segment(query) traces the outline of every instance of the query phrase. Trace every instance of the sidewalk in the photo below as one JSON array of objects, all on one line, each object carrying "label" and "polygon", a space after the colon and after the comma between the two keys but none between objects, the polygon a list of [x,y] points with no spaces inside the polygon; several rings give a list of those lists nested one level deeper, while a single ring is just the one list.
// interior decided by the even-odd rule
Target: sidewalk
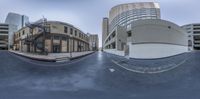
[{"label": "sidewalk", "polygon": [[11,52],[18,55],[28,58],[41,61],[54,62],[59,62],[72,60],[78,58],[85,56],[94,52],[94,51],[77,52],[72,52],[71,54],[69,53],[50,53],[47,55],[42,55],[30,53],[26,53],[17,51],[9,50]]},{"label": "sidewalk", "polygon": [[142,73],[148,73],[150,74],[155,73],[159,73],[167,71],[177,67],[186,62],[190,57],[190,53],[185,53],[169,57],[156,59],[128,59],[124,57],[112,54],[107,53],[110,58],[111,56],[112,62],[121,67],[125,69],[133,72]]}]

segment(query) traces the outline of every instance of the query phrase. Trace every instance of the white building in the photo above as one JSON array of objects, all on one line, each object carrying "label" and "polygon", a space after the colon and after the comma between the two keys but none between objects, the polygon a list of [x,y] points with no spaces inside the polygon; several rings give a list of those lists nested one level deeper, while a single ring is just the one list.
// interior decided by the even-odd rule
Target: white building
[{"label": "white building", "polygon": [[103,39],[102,46],[104,50],[105,44],[106,38],[107,38],[109,34],[113,32],[116,28],[116,27],[120,27],[119,26],[127,28],[131,23],[137,20],[150,19],[160,19],[160,7],[158,3],[150,2],[136,2],[138,3],[133,3],[121,4],[113,7],[109,12],[109,18],[105,18],[103,19],[102,30],[102,41]]},{"label": "white building", "polygon": [[167,57],[183,53],[188,52],[188,48],[187,33],[179,26],[171,22],[163,20],[160,19],[160,8],[158,3],[148,2],[144,2],[140,3],[131,3],[118,5],[114,7],[110,10],[109,17],[109,33],[105,39],[103,43],[103,47],[104,51],[110,53],[122,56],[126,56],[130,58],[149,59],[156,58],[160,58]]},{"label": "white building", "polygon": [[158,3],[150,2],[135,2],[137,3],[132,3],[122,4],[112,7],[109,13],[109,32],[111,32],[115,27],[119,25],[122,26],[126,26],[130,24],[132,22],[137,20],[146,19],[160,19],[160,7]]},{"label": "white building", "polygon": [[188,41],[189,47],[191,51],[194,50],[200,50],[200,23],[197,23],[193,24],[188,24],[181,27],[184,28],[186,31],[188,35]]},{"label": "white building", "polygon": [[[106,41],[106,46],[104,50],[104,51],[122,56],[127,56],[131,58],[147,59],[156,58],[160,58],[167,57],[183,53],[188,52],[188,49],[187,34],[184,30],[177,25],[171,22],[159,19],[147,19],[145,20],[139,20],[131,23],[130,27],[126,31],[125,27],[117,27],[109,36]],[[123,34],[128,34],[126,35]]]}]

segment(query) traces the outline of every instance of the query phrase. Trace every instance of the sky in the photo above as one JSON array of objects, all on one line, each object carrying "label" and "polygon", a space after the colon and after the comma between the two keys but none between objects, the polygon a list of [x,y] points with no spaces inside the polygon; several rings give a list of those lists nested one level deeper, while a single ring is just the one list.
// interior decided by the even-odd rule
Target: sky
[{"label": "sky", "polygon": [[175,23],[179,25],[182,25],[192,23],[200,23],[200,14],[198,10],[200,10],[200,0],[0,0],[0,23],[4,22],[6,17],[9,12],[13,12],[24,15],[28,16],[30,21],[33,22],[38,20],[44,17],[48,20],[53,20],[66,22],[71,24],[79,28],[84,32],[86,33],[97,34],[99,35],[99,44],[101,47],[102,33],[102,18],[104,17],[108,17],[109,10],[114,6],[119,4],[137,2],[157,2],[160,4],[161,14],[161,19],[167,20]]}]

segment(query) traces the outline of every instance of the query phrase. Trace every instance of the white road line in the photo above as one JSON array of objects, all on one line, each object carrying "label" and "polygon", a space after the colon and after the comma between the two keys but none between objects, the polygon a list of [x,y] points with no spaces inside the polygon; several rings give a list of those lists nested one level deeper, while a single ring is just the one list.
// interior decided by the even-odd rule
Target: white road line
[{"label": "white road line", "polygon": [[115,72],[115,69],[111,68],[109,68],[110,72]]},{"label": "white road line", "polygon": [[130,69],[126,67],[125,67],[122,65],[121,65],[117,62],[113,60],[112,61],[113,63],[120,67],[132,72],[141,73],[145,74],[144,73],[152,74],[165,72],[173,69],[181,65],[187,61],[190,57],[187,58],[178,64],[168,69],[160,70],[161,71],[150,72],[140,71],[132,69]]}]

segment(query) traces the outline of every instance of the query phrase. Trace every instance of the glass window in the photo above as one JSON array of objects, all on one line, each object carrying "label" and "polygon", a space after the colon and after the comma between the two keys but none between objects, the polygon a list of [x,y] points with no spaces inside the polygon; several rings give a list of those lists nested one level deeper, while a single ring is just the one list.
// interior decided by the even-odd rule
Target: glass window
[{"label": "glass window", "polygon": [[54,40],[59,40],[59,36],[54,36]]},{"label": "glass window", "polygon": [[75,30],[75,36],[77,36],[77,30]]},{"label": "glass window", "polygon": [[23,29],[22,35],[26,34],[25,33],[25,31]]},{"label": "glass window", "polygon": [[132,35],[131,31],[128,31],[127,34],[128,37],[131,37]]},{"label": "glass window", "polygon": [[61,37],[63,38],[61,39],[66,41],[66,37]]},{"label": "glass window", "polygon": [[64,32],[67,33],[68,33],[68,27],[65,26],[64,28]]},{"label": "glass window", "polygon": [[70,29],[70,33],[72,36],[73,32],[73,29],[71,27]]}]

